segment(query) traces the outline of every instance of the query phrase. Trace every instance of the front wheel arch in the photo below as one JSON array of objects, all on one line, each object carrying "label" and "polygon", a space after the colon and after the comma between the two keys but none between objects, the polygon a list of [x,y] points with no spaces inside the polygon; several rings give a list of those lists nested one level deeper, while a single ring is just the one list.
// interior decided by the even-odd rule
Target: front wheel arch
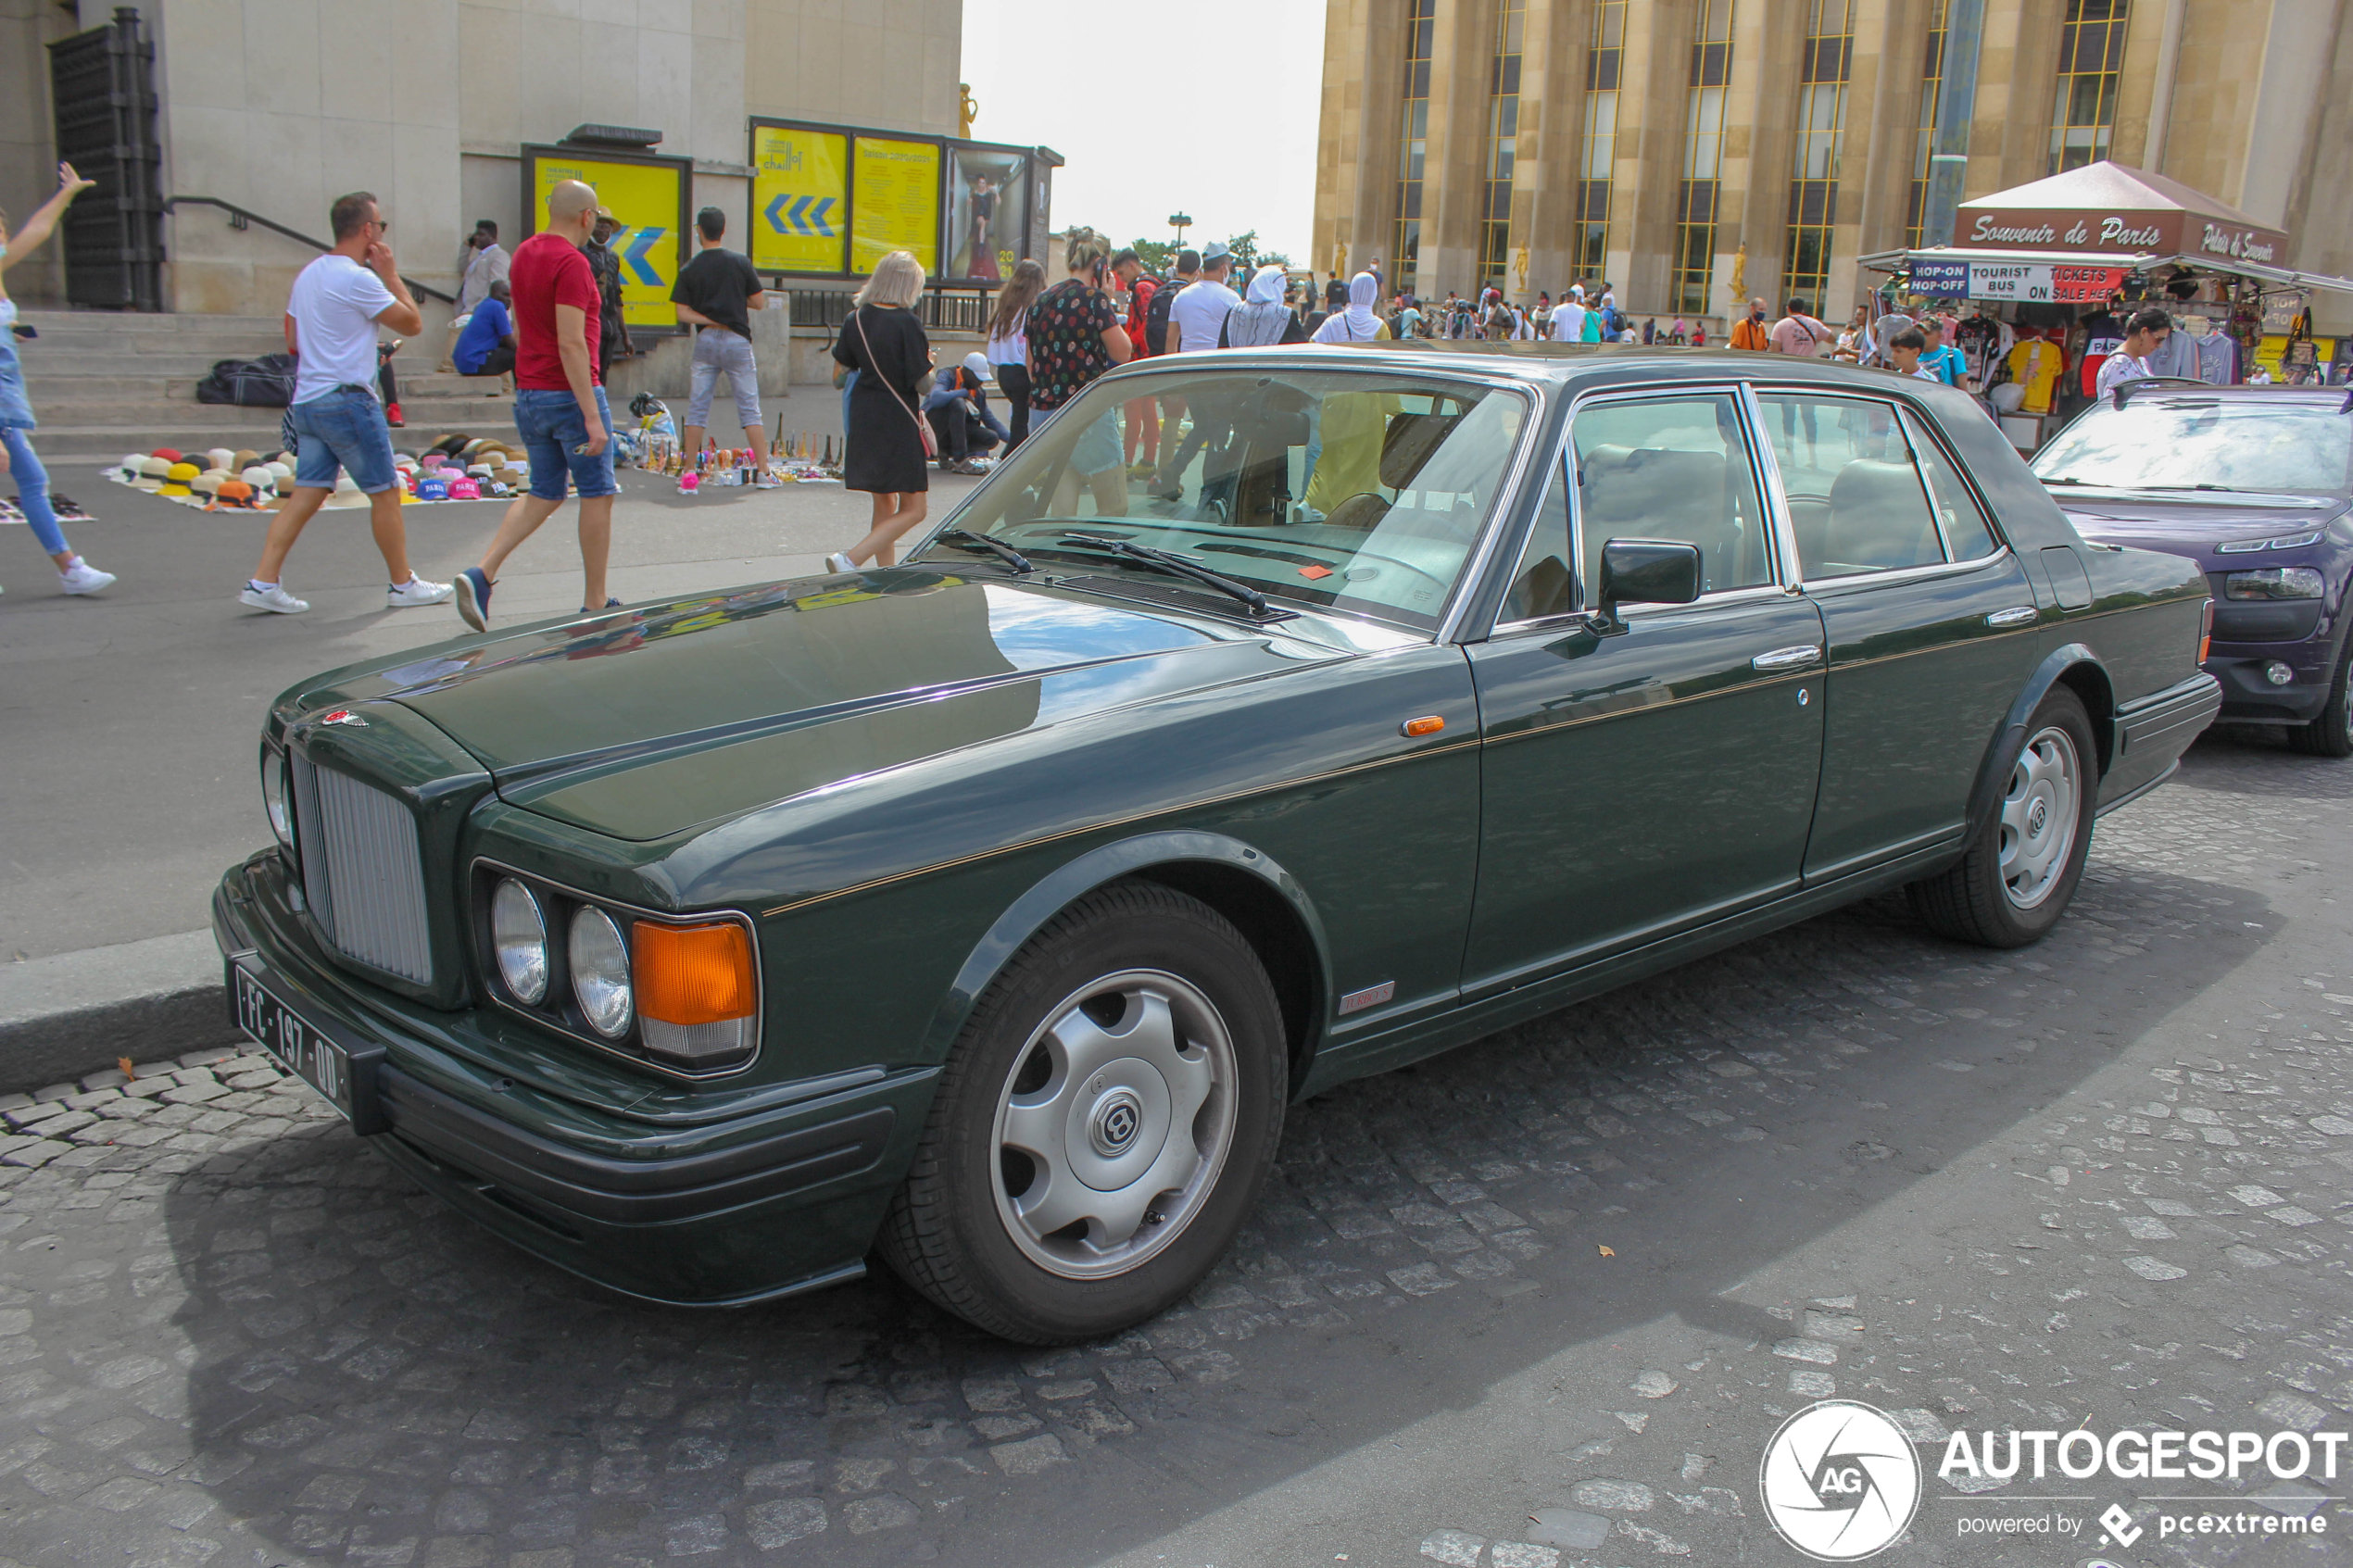
[{"label": "front wheel arch", "polygon": [[1227,834],[1194,830],[1171,830],[1140,834],[1093,848],[1040,878],[1002,912],[968,953],[924,1033],[922,1060],[944,1061],[980,998],[1022,947],[1063,909],[1104,884],[1127,878],[1154,882],[1198,898],[1237,927],[1255,949],[1273,984],[1281,1007],[1290,1059],[1290,1084],[1296,1092],[1321,1042],[1330,993],[1329,945],[1319,912],[1302,884],[1267,853]]}]

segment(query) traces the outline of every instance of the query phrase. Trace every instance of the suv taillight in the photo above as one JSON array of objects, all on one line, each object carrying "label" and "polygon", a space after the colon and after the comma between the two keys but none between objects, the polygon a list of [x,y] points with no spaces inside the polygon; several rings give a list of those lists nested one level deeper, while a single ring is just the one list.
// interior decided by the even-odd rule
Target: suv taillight
[{"label": "suv taillight", "polygon": [[2213,600],[2209,597],[2204,603],[2198,648],[2198,661],[2201,666],[2208,660],[2210,651],[2215,608]]}]

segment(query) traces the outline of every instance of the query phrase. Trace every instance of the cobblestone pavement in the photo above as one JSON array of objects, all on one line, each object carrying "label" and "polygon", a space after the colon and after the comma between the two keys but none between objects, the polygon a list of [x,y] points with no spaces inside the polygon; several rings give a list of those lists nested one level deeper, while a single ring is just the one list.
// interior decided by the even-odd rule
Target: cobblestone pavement
[{"label": "cobblestone pavement", "polygon": [[[1115,1342],[1041,1355],[977,1336],[882,1279],[747,1312],[694,1314],[632,1306],[506,1249],[414,1191],[265,1060],[211,1053],[0,1106],[16,1135],[0,1146],[0,1564],[358,1564],[379,1568],[569,1568],[627,1563],[1452,1563],[1463,1568],[1627,1568],[1644,1562],[1797,1562],[1758,1516],[1757,1461],[1782,1417],[1833,1392],[1889,1410],[1932,1468],[1952,1428],[2161,1425],[2342,1430],[2352,1403],[2353,960],[2338,892],[2353,839],[2353,771],[2226,734],[2202,742],[2177,784],[2102,823],[2088,883],[2053,938],[2021,954],[1986,954],[1927,936],[1893,899],[1839,913],[1293,1110],[1270,1195],[1231,1258],[1188,1304]],[[2097,1539],[1963,1538],[1957,1521],[2037,1509],[2017,1496],[2074,1490],[2153,1521],[2131,1483],[2014,1483],[1969,1492],[1931,1478],[1910,1536],[1881,1562],[2080,1563]],[[2237,1487],[2279,1517],[2330,1508],[2321,1542],[2160,1543],[2154,1528],[2117,1562],[2341,1560],[2353,1516],[2262,1477]]]}]

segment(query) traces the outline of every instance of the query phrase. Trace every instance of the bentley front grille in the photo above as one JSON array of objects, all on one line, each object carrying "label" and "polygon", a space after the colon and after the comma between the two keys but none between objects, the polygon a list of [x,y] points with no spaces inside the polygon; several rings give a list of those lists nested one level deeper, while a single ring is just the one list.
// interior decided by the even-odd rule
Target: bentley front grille
[{"label": "bentley front grille", "polygon": [[297,842],[306,897],[320,930],[339,951],[360,963],[420,985],[433,984],[430,931],[420,845],[414,816],[393,797],[346,776],[313,766],[297,753],[293,767]]}]

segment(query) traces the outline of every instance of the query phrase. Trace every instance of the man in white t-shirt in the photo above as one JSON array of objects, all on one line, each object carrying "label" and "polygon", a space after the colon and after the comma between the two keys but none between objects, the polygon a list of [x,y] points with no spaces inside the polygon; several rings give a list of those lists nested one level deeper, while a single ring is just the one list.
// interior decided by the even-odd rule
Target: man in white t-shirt
[{"label": "man in white t-shirt", "polygon": [[388,569],[387,608],[409,608],[448,602],[452,588],[417,578],[407,562],[398,483],[384,407],[376,394],[377,325],[411,337],[422,330],[422,317],[382,236],[387,229],[372,194],[356,193],[338,198],[330,211],[335,245],[305,268],[294,283],[284,320],[286,346],[297,358],[297,376],[288,417],[297,443],[295,495],[273,517],[257,571],[237,596],[248,608],[279,613],[302,613],[309,605],[285,593],[279,579],[284,559],[304,527],[346,472],[370,501],[374,539]]},{"label": "man in white t-shirt", "polygon": [[1202,249],[1200,278],[1176,295],[1168,312],[1169,323],[1166,350],[1170,354],[1216,348],[1226,316],[1240,304],[1240,296],[1226,281],[1231,267],[1231,253],[1224,243],[1212,241]]},{"label": "man in white t-shirt", "polygon": [[1567,343],[1583,342],[1585,320],[1589,308],[1583,302],[1581,287],[1573,287],[1569,295],[1554,307],[1550,324],[1553,341]]}]

